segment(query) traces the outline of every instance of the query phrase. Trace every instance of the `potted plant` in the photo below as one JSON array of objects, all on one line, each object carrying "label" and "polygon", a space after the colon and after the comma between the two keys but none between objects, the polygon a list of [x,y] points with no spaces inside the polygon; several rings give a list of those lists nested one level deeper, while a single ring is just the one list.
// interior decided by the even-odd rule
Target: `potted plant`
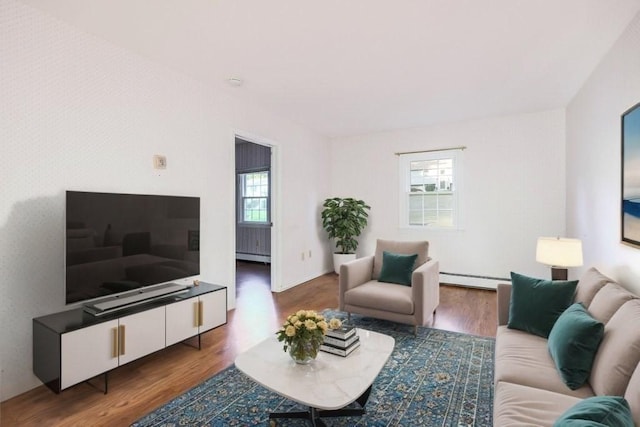
[{"label": "potted plant", "polygon": [[323,227],[327,232],[330,239],[335,239],[336,248],[339,249],[334,254],[334,271],[338,273],[341,264],[350,260],[355,259],[355,254],[358,244],[357,238],[367,224],[368,213],[366,212],[371,208],[364,201],[351,198],[343,198],[334,197],[325,200],[323,204],[323,210],[321,214]]}]

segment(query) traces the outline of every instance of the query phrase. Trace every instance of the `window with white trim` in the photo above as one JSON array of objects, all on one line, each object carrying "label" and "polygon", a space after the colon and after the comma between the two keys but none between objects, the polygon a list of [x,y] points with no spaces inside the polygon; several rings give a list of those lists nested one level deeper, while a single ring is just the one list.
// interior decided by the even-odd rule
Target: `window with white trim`
[{"label": "window with white trim", "polygon": [[461,229],[461,210],[460,203],[462,191],[462,149],[443,150],[404,154],[399,154],[400,188],[400,227],[425,227],[439,229]]},{"label": "window with white trim", "polygon": [[240,216],[239,221],[243,223],[250,223],[263,224],[269,222],[269,171],[255,171],[257,172],[242,173],[238,174],[240,191]]}]

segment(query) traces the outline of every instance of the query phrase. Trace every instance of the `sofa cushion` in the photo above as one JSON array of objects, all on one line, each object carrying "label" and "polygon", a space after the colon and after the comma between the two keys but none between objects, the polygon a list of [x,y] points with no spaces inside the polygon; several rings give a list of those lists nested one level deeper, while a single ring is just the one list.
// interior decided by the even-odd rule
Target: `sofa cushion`
[{"label": "sofa cushion", "polygon": [[395,253],[408,255],[417,254],[418,256],[414,266],[414,269],[428,261],[428,249],[429,245],[428,241],[397,241],[378,239],[376,245],[372,278],[378,280],[382,266],[384,251]]},{"label": "sofa cushion", "polygon": [[592,316],[603,323],[607,323],[615,312],[625,303],[630,300],[636,298],[633,294],[626,290],[616,283],[607,283],[603,288],[596,293],[589,307],[589,311]]},{"label": "sofa cushion", "polygon": [[344,300],[346,304],[356,306],[366,307],[380,310],[405,314],[413,314],[414,308],[412,298],[412,288],[395,284],[384,283],[373,280],[353,288],[344,293]]},{"label": "sofa cushion", "polygon": [[593,363],[589,383],[597,395],[612,395],[623,396],[632,374],[640,360],[640,329],[636,326],[640,324],[640,299],[634,299],[625,303],[611,318],[604,328],[604,336]]},{"label": "sofa cushion", "polygon": [[588,383],[575,390],[571,390],[562,380],[558,373],[554,362],[549,352],[546,339],[529,333],[509,328],[505,326],[498,326],[496,334],[495,361],[495,383],[506,382],[537,388],[580,398],[589,397],[595,395]]},{"label": "sofa cushion", "polygon": [[495,389],[493,425],[501,427],[546,426],[551,426],[562,413],[582,399],[544,390],[506,382],[499,382]]},{"label": "sofa cushion", "polygon": [[634,421],[636,425],[640,426],[640,364],[639,364],[632,375],[626,390],[624,396],[630,406]]},{"label": "sofa cushion", "polygon": [[579,280],[576,291],[574,302],[580,302],[588,309],[596,293],[607,283],[613,281],[599,272],[596,268],[592,267],[585,272]]},{"label": "sofa cushion", "polygon": [[383,262],[380,274],[378,280],[381,282],[394,283],[409,286],[411,286],[412,272],[417,258],[417,254],[407,255],[383,251]]},{"label": "sofa cushion", "polygon": [[522,330],[542,337],[547,338],[556,320],[573,301],[577,281],[553,281],[534,278],[511,272],[512,286],[508,326],[509,328]]},{"label": "sofa cushion", "polygon": [[603,336],[604,325],[593,318],[587,311],[581,303],[575,303],[568,308],[558,319],[550,332],[548,340],[548,347],[552,358],[564,383],[573,390],[582,386],[589,377],[594,358]]},{"label": "sofa cushion", "polygon": [[[596,396],[580,401],[563,413],[553,425],[552,427],[579,426],[628,427],[635,427],[627,401],[623,397],[617,396]],[[585,421],[585,423],[580,423],[575,421]]]}]

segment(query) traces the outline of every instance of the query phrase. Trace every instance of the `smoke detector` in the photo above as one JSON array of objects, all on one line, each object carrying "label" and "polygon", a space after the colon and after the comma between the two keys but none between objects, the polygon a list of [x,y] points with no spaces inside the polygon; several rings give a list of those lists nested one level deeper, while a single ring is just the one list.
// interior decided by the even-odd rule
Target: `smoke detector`
[{"label": "smoke detector", "polygon": [[243,80],[241,78],[233,77],[232,77],[227,79],[227,83],[231,86],[235,87],[239,87],[243,84]]}]

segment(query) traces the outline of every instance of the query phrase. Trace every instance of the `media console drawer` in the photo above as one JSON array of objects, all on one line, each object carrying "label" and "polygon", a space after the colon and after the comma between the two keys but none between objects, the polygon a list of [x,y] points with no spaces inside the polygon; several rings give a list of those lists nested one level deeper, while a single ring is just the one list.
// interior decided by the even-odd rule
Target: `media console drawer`
[{"label": "media console drawer", "polygon": [[33,319],[33,373],[46,385],[56,393],[74,385],[110,371],[115,368],[191,337],[197,336],[227,322],[227,287],[200,282],[200,286],[194,286],[185,293],[169,296],[102,316],[92,316],[81,308],[40,317]]}]

